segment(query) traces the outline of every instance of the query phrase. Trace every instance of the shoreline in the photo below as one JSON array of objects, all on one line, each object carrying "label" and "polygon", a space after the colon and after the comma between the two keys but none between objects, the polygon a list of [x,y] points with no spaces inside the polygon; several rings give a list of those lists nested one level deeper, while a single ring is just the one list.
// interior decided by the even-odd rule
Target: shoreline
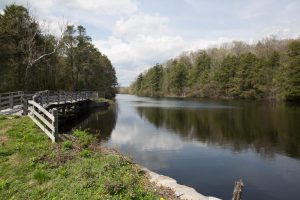
[{"label": "shoreline", "polygon": [[[152,188],[154,191],[167,196],[165,199],[174,199],[189,200],[221,200],[218,198],[204,195],[198,192],[194,188],[184,185],[178,184],[176,180],[170,177],[163,175],[159,174],[148,169],[133,162],[116,149],[104,146],[100,143],[91,142],[95,144],[90,148],[94,153],[99,152],[109,155],[114,156],[112,155],[117,155],[124,158],[137,167],[141,171],[145,173],[147,178],[149,182],[155,184],[155,189]],[[108,108],[106,107],[110,106],[114,104],[110,101],[102,101],[95,102],[91,102],[90,107],[91,108],[103,107]],[[76,141],[73,135],[65,134],[60,134],[60,142],[58,142],[58,145],[64,145],[64,142],[69,141]],[[5,117],[1,120],[10,119],[22,118],[18,112],[13,115],[9,116],[10,115],[2,116]],[[94,145],[97,144],[98,146]]]},{"label": "shoreline", "polygon": [[[186,186],[180,185],[172,178],[157,174],[135,163],[130,159],[115,149],[103,146],[95,139],[93,135],[83,131],[75,130],[70,134],[61,134],[59,142],[52,144],[45,134],[27,117],[23,117],[14,115],[16,116],[1,116],[0,121],[0,155],[1,167],[5,166],[5,170],[1,172],[0,183],[0,197],[9,198],[50,199],[55,196],[56,198],[68,196],[72,198],[75,194],[85,198],[92,198],[96,196],[111,199],[108,197],[123,199],[131,199],[132,196],[138,199],[143,199],[198,200],[218,200],[215,198],[207,197]],[[67,183],[70,187],[64,188]],[[102,191],[100,194],[96,191]]]},{"label": "shoreline", "polygon": [[[223,200],[221,199],[216,197],[210,196],[206,196],[197,191],[192,187],[187,186],[185,185],[179,184],[176,182],[178,181],[173,178],[165,175],[159,174],[145,167],[131,161],[130,161],[142,171],[146,174],[148,180],[159,188],[160,187],[167,188],[172,191],[177,198],[181,200]],[[116,154],[126,158],[127,159],[131,159],[129,158],[123,154],[117,149],[105,146],[98,144],[100,145],[96,148],[100,148],[100,149],[108,154]]]},{"label": "shoreline", "polygon": [[176,180],[170,177],[156,173],[146,168],[142,167],[142,170],[146,172],[150,181],[150,182],[154,183],[158,186],[161,186],[169,188],[174,191],[175,194],[179,199],[184,200],[221,200],[221,199],[214,197],[210,196],[206,196],[198,192],[193,188],[185,185],[178,184]]}]

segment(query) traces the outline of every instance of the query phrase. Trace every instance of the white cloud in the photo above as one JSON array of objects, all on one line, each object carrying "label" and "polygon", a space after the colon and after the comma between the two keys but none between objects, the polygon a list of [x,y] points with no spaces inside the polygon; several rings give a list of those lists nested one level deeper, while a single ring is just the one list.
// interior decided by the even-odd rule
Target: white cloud
[{"label": "white cloud", "polygon": [[278,38],[296,38],[300,36],[300,27],[297,25],[300,24],[300,20],[298,21],[291,21],[288,23],[284,23],[270,26],[265,28],[260,31],[260,35],[267,37],[273,35],[274,35]]},{"label": "white cloud", "polygon": [[21,4],[29,8],[33,14],[37,16],[40,20],[47,20],[55,17],[60,18],[64,18],[71,22],[82,23],[83,25],[88,24],[92,24],[93,26],[104,27],[109,29],[112,23],[114,23],[115,19],[121,16],[127,16],[132,14],[136,12],[138,8],[135,0],[70,0],[66,0],[62,1],[58,0],[18,0],[7,0],[6,4],[14,3]]},{"label": "white cloud", "polygon": [[[144,134],[134,125],[129,127],[130,126],[125,126],[119,125],[112,133],[111,135],[110,142],[115,145],[120,147],[120,146],[124,145],[129,146],[132,148],[139,149],[140,151],[144,151],[171,150],[178,150],[182,148],[186,142],[181,140],[179,136],[170,134],[167,132],[163,130],[157,130],[160,132],[154,135]],[[147,141],[147,143],[144,143],[140,141]]]},{"label": "white cloud", "polygon": [[[55,8],[55,4],[59,3],[55,0],[56,1],[50,0],[41,0],[43,1],[35,0],[31,0],[30,2],[26,1],[25,0],[26,4],[25,5],[29,7],[31,10],[32,8],[34,12],[38,12],[39,15],[41,13],[46,14],[51,14]],[[23,0],[20,2],[24,2]]]},{"label": "white cloud", "polygon": [[[149,14],[140,13],[131,16],[127,19],[118,20],[113,28],[112,35],[105,40],[100,40],[95,42],[96,46],[104,52],[111,59],[113,64],[117,67],[119,80],[125,80],[120,84],[129,84],[139,72],[140,73],[157,62],[163,62],[167,59],[176,55],[185,48],[186,42],[179,36],[171,32],[169,25],[169,19],[158,14]],[[130,66],[130,71],[128,74],[128,69]]]},{"label": "white cloud", "polygon": [[53,34],[60,37],[64,30],[64,29],[67,24],[77,24],[74,22],[67,22],[65,19],[54,16],[49,16],[46,20],[44,19],[42,20],[38,18],[38,21],[43,32]]},{"label": "white cloud", "polygon": [[80,16],[81,13],[86,13],[89,17],[96,16],[101,16],[108,15],[113,16],[128,15],[133,13],[138,10],[137,5],[133,0],[74,0],[66,0],[62,1],[58,0],[29,0],[31,1],[23,0],[18,0],[14,1],[8,1],[9,4],[14,2],[23,4],[23,5],[31,7],[40,13],[47,14],[51,14],[58,13],[62,14],[64,13],[68,14],[72,14],[73,17],[77,15],[80,17],[86,17],[84,16]]},{"label": "white cloud", "polygon": [[140,14],[133,15],[128,19],[127,20],[121,19],[117,21],[114,27],[113,31],[113,35],[119,37],[126,37],[130,39],[134,37],[148,35],[154,36],[158,36],[162,34],[166,34],[169,30],[168,29],[168,22],[169,22],[168,18],[160,16],[159,14],[150,14],[138,13]]},{"label": "white cloud", "polygon": [[137,11],[137,5],[131,0],[81,0],[77,0],[75,1],[70,1],[73,3],[74,2],[74,7],[81,10],[87,10],[88,12],[92,11],[96,11],[98,15],[111,15],[115,16],[118,15],[118,16],[123,14],[127,15]]},{"label": "white cloud", "polygon": [[137,75],[157,63],[163,63],[167,60],[178,55],[183,51],[196,50],[200,48],[205,48],[209,46],[231,41],[231,39],[221,37],[215,40],[210,41],[208,40],[195,40],[189,41],[184,39],[171,30],[169,23],[169,19],[167,17],[163,17],[158,14],[152,14],[138,13],[126,19],[118,20],[113,27],[112,36],[111,36],[104,40],[99,40],[94,42],[97,47],[107,55],[111,59],[113,64],[117,69],[117,74],[121,85],[129,85]]}]

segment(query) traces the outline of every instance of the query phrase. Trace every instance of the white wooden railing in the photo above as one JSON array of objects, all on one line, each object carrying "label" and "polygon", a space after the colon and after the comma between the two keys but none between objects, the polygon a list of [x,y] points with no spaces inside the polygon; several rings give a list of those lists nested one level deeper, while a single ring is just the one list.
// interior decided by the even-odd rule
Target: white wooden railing
[{"label": "white wooden railing", "polygon": [[51,91],[45,90],[47,91],[42,91],[35,94],[32,99],[28,101],[28,114],[31,119],[44,131],[53,142],[55,142],[57,138],[58,130],[58,111],[55,107],[49,111],[46,109],[50,106],[57,106],[65,104],[71,104],[83,101],[90,99],[94,99],[98,98],[97,92],[85,91],[72,92],[58,91]]},{"label": "white wooden railing", "polygon": [[69,92],[63,91],[51,91],[48,90],[32,93],[17,92],[3,93],[0,94],[0,110],[9,109],[14,109],[14,106],[22,106],[23,110],[23,114],[28,115],[48,136],[54,143],[57,139],[58,129],[58,111],[56,107],[58,107],[61,105],[72,104],[83,101],[90,100],[98,98],[98,92],[86,91]]},{"label": "white wooden railing", "polygon": [[56,108],[52,109],[52,111],[50,112],[48,111],[42,106],[33,100],[29,100],[28,103],[28,109],[29,111],[28,116],[40,127],[42,131],[46,133],[50,139],[54,142],[56,141],[56,136],[58,133],[58,112]]}]

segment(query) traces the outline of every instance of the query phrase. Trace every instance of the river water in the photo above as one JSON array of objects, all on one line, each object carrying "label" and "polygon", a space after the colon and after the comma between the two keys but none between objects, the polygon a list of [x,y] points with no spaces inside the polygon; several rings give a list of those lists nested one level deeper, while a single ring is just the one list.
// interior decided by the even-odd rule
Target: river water
[{"label": "river water", "polygon": [[223,101],[191,99],[149,98],[126,95],[117,95],[115,106],[107,111],[101,111],[93,112],[80,122],[77,128],[88,129],[99,137],[104,144],[111,147],[116,147],[123,153],[133,158],[135,162],[156,172],[176,179],[179,183],[193,187],[202,194],[231,200],[234,180],[242,179],[245,184],[243,195],[244,199],[264,200],[269,199],[300,199],[300,107],[249,101]]}]

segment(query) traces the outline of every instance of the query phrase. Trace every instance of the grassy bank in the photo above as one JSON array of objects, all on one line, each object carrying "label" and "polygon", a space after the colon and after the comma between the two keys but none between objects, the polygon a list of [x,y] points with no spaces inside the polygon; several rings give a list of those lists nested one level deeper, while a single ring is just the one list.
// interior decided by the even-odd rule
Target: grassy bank
[{"label": "grassy bank", "polygon": [[150,184],[144,173],[128,159],[119,154],[110,152],[96,144],[93,137],[85,132],[76,130],[72,136],[65,136],[65,141],[54,144],[50,142],[46,135],[39,130],[31,120],[27,117],[12,118],[0,117],[0,199],[108,199],[158,199],[164,195],[161,190]]},{"label": "grassy bank", "polygon": [[102,103],[109,103],[107,104],[112,105],[116,102],[114,100],[110,99],[103,98],[99,98],[95,100],[97,101],[95,102]]}]

